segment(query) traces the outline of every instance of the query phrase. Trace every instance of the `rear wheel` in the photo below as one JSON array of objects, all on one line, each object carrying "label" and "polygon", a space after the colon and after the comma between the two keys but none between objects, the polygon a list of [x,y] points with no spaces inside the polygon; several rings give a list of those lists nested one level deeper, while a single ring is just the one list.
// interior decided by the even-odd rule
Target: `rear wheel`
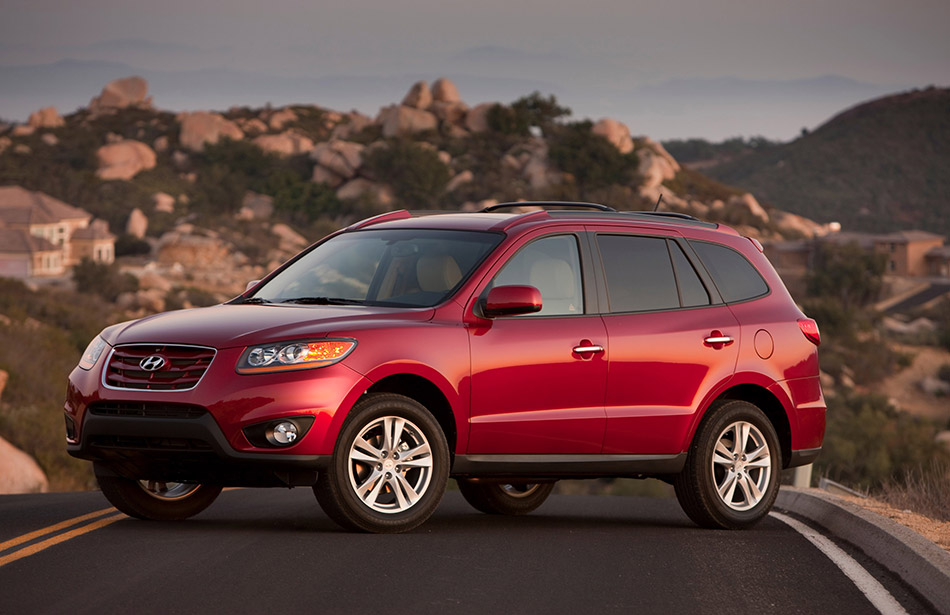
[{"label": "rear wheel", "polygon": [[459,490],[468,503],[481,512],[488,514],[513,515],[523,515],[532,512],[544,503],[554,489],[555,482],[541,483],[504,483],[486,482],[468,479],[458,479]]},{"label": "rear wheel", "polygon": [[219,486],[148,480],[135,480],[115,475],[98,468],[96,474],[97,481],[104,496],[118,510],[132,517],[149,520],[166,521],[184,520],[203,511],[213,503],[223,488]]},{"label": "rear wheel", "polygon": [[762,519],[770,510],[778,493],[781,465],[781,453],[776,432],[772,424],[759,408],[748,402],[736,400],[722,400],[713,405],[700,427],[689,450],[686,466],[674,481],[675,492],[682,507],[689,517],[700,526],[727,529],[741,529],[750,527]]},{"label": "rear wheel", "polygon": [[396,533],[411,530],[426,521],[441,501],[448,477],[449,455],[446,439],[438,422],[421,404],[407,397],[394,394],[373,394],[358,403],[347,418],[339,435],[330,466],[319,475],[314,491],[318,502],[331,519],[348,529],[382,533]]}]

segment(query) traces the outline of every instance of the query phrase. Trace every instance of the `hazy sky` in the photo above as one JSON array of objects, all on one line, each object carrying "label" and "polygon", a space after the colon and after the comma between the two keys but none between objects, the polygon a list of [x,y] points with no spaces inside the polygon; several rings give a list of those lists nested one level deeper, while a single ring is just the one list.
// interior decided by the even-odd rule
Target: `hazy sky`
[{"label": "hazy sky", "polygon": [[587,0],[567,4],[544,0],[347,0],[336,2],[305,0],[269,0],[265,2],[194,0],[1,0],[0,66],[50,63],[65,59],[117,61],[145,70],[233,69],[290,77],[371,76],[454,73],[552,83],[565,93],[585,89],[585,96],[606,100],[619,90],[661,84],[672,80],[730,78],[765,81],[807,79],[831,74],[890,89],[950,84],[950,0],[668,0],[644,2],[625,0]]}]

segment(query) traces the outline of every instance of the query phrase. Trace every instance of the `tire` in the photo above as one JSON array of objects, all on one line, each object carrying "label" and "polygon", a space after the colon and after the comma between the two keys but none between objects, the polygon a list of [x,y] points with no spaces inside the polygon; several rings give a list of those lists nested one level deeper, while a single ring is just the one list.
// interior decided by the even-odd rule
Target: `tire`
[{"label": "tire", "polygon": [[428,519],[441,501],[446,485],[449,469],[449,451],[443,431],[433,416],[419,403],[402,395],[382,393],[369,395],[354,406],[342,427],[328,469],[320,474],[314,490],[318,502],[329,517],[344,528],[357,531],[380,533],[402,533],[416,528]]},{"label": "tire", "polygon": [[97,472],[96,477],[102,493],[114,507],[125,514],[138,519],[160,521],[177,521],[189,518],[203,511],[213,503],[222,490],[220,486],[137,480]]},{"label": "tire", "polygon": [[457,479],[459,489],[466,501],[478,511],[488,514],[511,515],[525,515],[537,509],[549,497],[555,486],[555,482],[539,483],[519,483],[511,484],[475,481],[466,479]]},{"label": "tire", "polygon": [[759,522],[771,509],[780,487],[781,451],[777,435],[772,424],[759,408],[748,402],[736,400],[721,400],[713,404],[700,426],[690,447],[685,467],[674,481],[675,493],[680,504],[688,516],[701,527],[727,529],[745,529]]}]

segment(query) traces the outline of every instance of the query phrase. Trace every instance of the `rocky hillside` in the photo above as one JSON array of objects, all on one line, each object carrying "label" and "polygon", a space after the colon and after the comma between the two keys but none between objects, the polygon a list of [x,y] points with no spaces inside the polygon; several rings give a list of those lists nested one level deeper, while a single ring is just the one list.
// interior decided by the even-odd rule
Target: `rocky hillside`
[{"label": "rocky hillside", "polygon": [[874,100],[843,112],[812,132],[788,144],[751,149],[746,154],[721,164],[703,167],[703,172],[719,180],[752,191],[764,201],[822,222],[840,221],[845,229],[874,232],[916,228],[950,235],[950,89],[927,88]]}]

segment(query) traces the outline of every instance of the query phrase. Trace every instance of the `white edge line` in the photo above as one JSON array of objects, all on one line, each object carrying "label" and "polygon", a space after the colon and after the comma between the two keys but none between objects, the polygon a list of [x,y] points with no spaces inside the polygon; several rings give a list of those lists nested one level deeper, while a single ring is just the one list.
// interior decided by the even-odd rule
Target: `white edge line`
[{"label": "white edge line", "polygon": [[805,524],[784,514],[772,511],[770,515],[790,526],[813,544],[843,572],[867,598],[878,611],[885,615],[907,615],[907,611],[897,601],[880,582],[875,579],[866,569],[829,539]]}]

